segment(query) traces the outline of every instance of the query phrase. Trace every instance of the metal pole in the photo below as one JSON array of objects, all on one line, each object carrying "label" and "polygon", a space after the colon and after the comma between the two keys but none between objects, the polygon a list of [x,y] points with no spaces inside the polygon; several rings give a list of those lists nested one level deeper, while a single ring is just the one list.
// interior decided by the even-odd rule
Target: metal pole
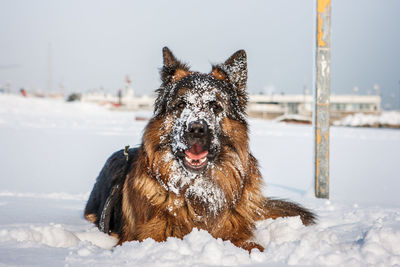
[{"label": "metal pole", "polygon": [[316,52],[316,88],[314,101],[315,105],[314,111],[315,151],[315,195],[319,198],[329,198],[329,147],[330,105],[330,54],[331,42],[330,38],[331,14],[331,0],[317,0],[317,29]]}]

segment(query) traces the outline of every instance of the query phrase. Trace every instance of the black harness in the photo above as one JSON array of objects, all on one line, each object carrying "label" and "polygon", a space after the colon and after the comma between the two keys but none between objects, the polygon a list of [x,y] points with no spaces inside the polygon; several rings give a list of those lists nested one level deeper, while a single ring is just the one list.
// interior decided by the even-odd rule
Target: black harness
[{"label": "black harness", "polygon": [[[114,179],[111,191],[104,205],[100,218],[99,223],[99,227],[100,231],[108,234],[110,231],[110,222],[112,213],[118,201],[121,197],[121,190],[127,174],[128,174],[132,161],[134,154],[137,150],[135,149],[130,149],[129,145],[125,147],[123,153],[127,162],[124,166],[123,176],[118,179]],[[133,157],[130,157],[130,153],[131,155]]]}]

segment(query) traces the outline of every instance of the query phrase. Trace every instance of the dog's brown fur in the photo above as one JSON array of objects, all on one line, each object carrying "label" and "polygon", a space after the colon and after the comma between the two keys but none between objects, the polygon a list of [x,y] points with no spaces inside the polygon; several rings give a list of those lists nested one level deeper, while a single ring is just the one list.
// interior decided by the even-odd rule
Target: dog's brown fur
[{"label": "dog's brown fur", "polygon": [[[191,232],[193,228],[203,229],[209,232],[213,237],[231,241],[235,245],[250,251],[254,248],[264,250],[262,246],[252,241],[255,222],[261,220],[290,216],[299,216],[305,225],[314,223],[315,217],[310,211],[296,204],[280,200],[272,200],[263,196],[261,192],[263,180],[258,168],[257,160],[251,155],[248,145],[248,129],[246,121],[239,117],[227,114],[221,121],[221,148],[212,168],[206,170],[205,175],[209,179],[209,183],[223,192],[225,198],[217,212],[210,211],[207,203],[185,193],[187,186],[182,188],[180,193],[169,190],[168,184],[174,171],[173,161],[164,160],[169,157],[170,149],[168,145],[169,140],[163,137],[171,135],[174,118],[165,106],[162,99],[164,92],[160,92],[156,105],[156,114],[150,121],[144,131],[142,143],[138,149],[138,154],[132,162],[122,188],[121,215],[121,229],[113,232],[118,235],[120,245],[126,241],[137,240],[141,241],[147,238],[151,238],[157,241],[164,241],[169,237],[175,237],[182,238]],[[161,73],[164,85],[173,83],[193,75],[187,66],[177,61],[170,51],[164,48],[164,67]],[[246,82],[239,78],[239,82],[231,87],[237,91],[238,104],[245,107],[247,103],[247,96],[244,92]],[[213,71],[208,75],[229,85],[232,81],[227,80],[230,75],[220,66],[214,66]],[[87,208],[84,215],[91,221],[99,217],[99,213],[94,214]],[[229,64],[240,56],[245,58],[245,51],[240,51],[224,63]],[[247,67],[241,74],[247,81]],[[181,88],[179,93],[184,94],[186,89]]]}]

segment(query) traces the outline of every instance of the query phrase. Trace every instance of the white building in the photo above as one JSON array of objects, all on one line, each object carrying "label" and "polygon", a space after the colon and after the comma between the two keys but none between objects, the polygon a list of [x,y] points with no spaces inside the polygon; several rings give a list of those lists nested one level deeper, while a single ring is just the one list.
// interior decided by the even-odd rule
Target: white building
[{"label": "white building", "polygon": [[[300,115],[311,118],[313,107],[313,95],[288,95],[284,94],[276,95],[258,95],[249,95],[249,103],[248,112],[250,116],[271,119],[273,119],[283,115]],[[330,100],[331,119],[334,120],[339,119],[347,115],[356,113],[375,114],[379,114],[381,111],[381,97],[377,95],[331,95]]]}]

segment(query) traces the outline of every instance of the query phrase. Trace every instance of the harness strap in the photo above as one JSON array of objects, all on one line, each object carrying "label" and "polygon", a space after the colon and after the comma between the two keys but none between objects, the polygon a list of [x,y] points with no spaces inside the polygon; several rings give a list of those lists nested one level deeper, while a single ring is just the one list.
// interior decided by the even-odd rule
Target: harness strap
[{"label": "harness strap", "polygon": [[105,233],[109,233],[110,220],[111,216],[112,209],[114,205],[117,198],[116,194],[119,192],[120,185],[118,184],[113,186],[111,193],[108,197],[106,201],[102,212],[101,215],[99,223],[99,230]]},{"label": "harness strap", "polygon": [[129,155],[128,151],[130,147],[128,144],[126,147],[125,145],[124,151],[124,153],[123,151],[125,158],[126,156],[126,159],[127,163],[129,159]]},{"label": "harness strap", "polygon": [[[106,201],[103,208],[100,218],[99,223],[99,230],[105,233],[109,233],[110,229],[110,225],[111,215],[114,205],[118,198],[121,186],[122,185],[117,183],[112,187],[111,192]],[[129,155],[128,151],[130,147],[128,144],[124,149],[123,153],[126,159],[127,165],[126,163],[124,172],[126,176],[126,174],[128,167]]]}]

